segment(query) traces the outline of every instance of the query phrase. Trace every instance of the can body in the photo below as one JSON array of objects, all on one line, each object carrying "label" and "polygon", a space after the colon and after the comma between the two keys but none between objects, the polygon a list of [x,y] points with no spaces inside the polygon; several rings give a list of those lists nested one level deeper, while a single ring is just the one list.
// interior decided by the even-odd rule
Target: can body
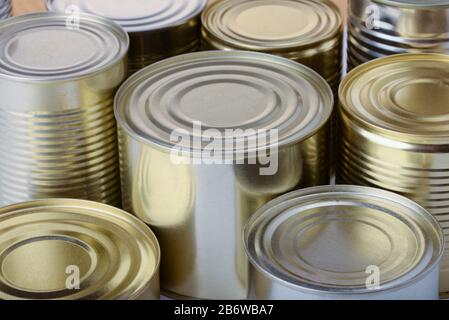
[{"label": "can body", "polygon": [[[289,60],[269,55],[238,51],[215,51],[190,54],[157,63],[137,73],[123,85],[116,97],[115,110],[119,126],[119,142],[123,199],[124,207],[151,226],[157,235],[164,253],[162,260],[161,285],[166,294],[200,299],[246,299],[249,291],[248,262],[244,252],[242,237],[243,228],[248,218],[257,208],[276,196],[294,189],[312,185],[329,183],[329,122],[333,101],[330,88],[320,76],[311,70]],[[256,154],[241,152],[233,143],[227,148],[230,137],[223,139],[227,147],[217,150],[216,154],[233,156],[223,161],[213,161],[203,153],[211,141],[230,131],[239,141],[245,137],[255,137],[250,131],[258,132],[271,127],[279,132],[275,150],[270,147],[270,165],[276,163],[273,173],[261,174],[266,165]],[[180,141],[196,141],[193,146],[186,146],[182,154],[173,155],[176,145],[172,139],[172,130],[185,132],[186,137]],[[200,122],[207,130],[191,130],[190,125]],[[283,143],[292,134],[302,136],[287,144]],[[303,96],[305,100],[297,99],[297,95]],[[258,146],[256,151],[262,150],[264,146]]]},{"label": "can body", "polygon": [[11,5],[11,1],[9,0],[0,0],[0,20],[5,19],[11,16],[12,7]]},{"label": "can body", "polygon": [[[36,59],[24,55],[20,50],[9,56],[1,67],[6,70],[0,81],[0,90],[2,97],[0,104],[0,133],[2,137],[0,148],[3,156],[0,161],[0,204],[5,205],[40,198],[76,198],[92,200],[119,206],[121,201],[119,180],[116,128],[112,105],[115,92],[126,74],[127,35],[116,25],[108,27],[108,22],[90,16],[81,18],[81,31],[58,28],[58,24],[64,25],[67,16],[49,13],[40,13],[10,19],[0,26],[5,37],[21,37],[21,45],[39,47],[36,52],[26,51]],[[85,43],[98,36],[105,37],[104,47],[97,43],[89,47],[94,53],[85,51]],[[25,32],[20,33],[27,23],[35,24],[36,32],[32,38]],[[96,62],[97,58],[107,65],[94,72],[89,71]],[[41,59],[50,47],[59,56]],[[80,64],[63,65],[77,59],[75,52],[80,53]],[[118,46],[106,51],[107,39]],[[0,49],[5,52],[11,49],[6,45]],[[63,36],[72,40],[69,46]],[[55,27],[46,27],[53,22]],[[104,56],[100,52],[110,52]],[[92,58],[85,59],[84,54]]]},{"label": "can body", "polygon": [[[448,226],[447,222],[449,211],[449,194],[447,173],[449,161],[448,144],[443,140],[447,110],[447,99],[443,97],[449,92],[439,79],[447,79],[449,63],[445,55],[413,55],[413,54],[381,59],[355,69],[341,89],[341,102],[339,118],[339,152],[337,164],[337,182],[378,187],[398,193],[414,200],[426,208],[437,218],[447,235]],[[441,264],[441,292],[449,291],[449,257],[446,251]],[[357,89],[364,83],[379,83],[376,87],[365,87],[367,97],[371,97],[372,104],[363,99],[361,104],[353,104],[348,95],[358,96]],[[402,70],[399,82],[395,81],[398,70]],[[433,98],[432,103],[426,103],[430,91]],[[393,95],[385,97],[385,93]],[[384,109],[379,113],[378,108]]]},{"label": "can body", "polygon": [[442,1],[429,1],[417,4],[400,1],[366,0],[349,0],[349,9],[348,50],[348,67],[352,68],[370,60],[394,54],[409,53],[449,53],[449,3]]}]

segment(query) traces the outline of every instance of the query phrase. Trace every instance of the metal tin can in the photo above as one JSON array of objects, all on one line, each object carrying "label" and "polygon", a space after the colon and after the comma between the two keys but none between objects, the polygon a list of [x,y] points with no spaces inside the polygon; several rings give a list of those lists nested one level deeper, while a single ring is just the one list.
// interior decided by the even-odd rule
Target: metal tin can
[{"label": "metal tin can", "polygon": [[221,0],[213,3],[205,10],[202,16],[202,49],[207,50],[247,50],[275,54],[285,57],[306,65],[321,74],[337,93],[342,71],[342,54],[343,20],[338,7],[331,0]]},{"label": "metal tin can", "polygon": [[98,201],[113,205],[121,205],[116,128],[112,105],[115,92],[126,75],[126,56],[128,45],[128,35],[118,26],[104,19],[81,14],[75,21],[70,15],[51,13],[37,13],[11,18],[0,23],[0,153],[0,206],[40,198],[77,198]]},{"label": "metal tin can", "polygon": [[76,300],[81,299],[97,300],[128,299],[159,299],[159,273],[160,251],[156,237],[145,224],[129,214],[116,208],[99,203],[82,200],[54,199],[43,199],[0,208],[0,299]]},{"label": "metal tin can", "polygon": [[11,5],[11,1],[9,0],[0,0],[0,20],[5,19],[11,16],[12,7]]},{"label": "metal tin can", "polygon": [[348,66],[352,68],[373,59],[395,54],[408,53],[449,53],[449,0],[425,0],[349,0],[348,56]]},{"label": "metal tin can", "polygon": [[[248,264],[242,239],[243,228],[249,216],[259,207],[277,195],[302,187],[329,183],[329,119],[332,111],[333,97],[329,86],[318,74],[306,67],[287,59],[259,53],[238,51],[209,51],[183,55],[157,63],[135,74],[120,88],[115,101],[115,111],[119,126],[119,140],[124,207],[150,225],[159,239],[163,251],[161,287],[170,295],[209,299],[246,299],[248,294]],[[277,133],[276,138],[269,137],[263,142],[261,131]],[[213,150],[218,159],[208,152],[212,142],[219,145]],[[260,157],[266,151],[269,158],[267,162]]]},{"label": "metal tin can", "polygon": [[338,300],[438,299],[439,265],[443,251],[444,244],[442,231],[437,222],[425,209],[408,199],[393,193],[371,188],[355,186],[323,186],[296,191],[283,196],[262,207],[251,219],[245,229],[245,244],[248,255],[254,269],[253,285],[258,299]]},{"label": "metal tin can", "polygon": [[200,39],[201,25],[200,16],[207,3],[207,0],[150,0],[129,0],[125,3],[121,0],[46,0],[48,10],[61,12],[70,11],[84,12],[101,16],[113,20],[124,28],[130,36],[130,46],[128,62],[129,73],[133,73],[157,61],[184,53],[197,51],[200,46]]},{"label": "metal tin can", "polygon": [[[383,58],[365,64],[353,70],[342,83],[340,90],[340,106],[339,147],[340,151],[337,168],[337,181],[343,183],[374,186],[396,192],[416,201],[429,210],[442,225],[445,235],[449,234],[449,139],[449,56],[436,54],[406,54]],[[449,252],[446,251],[441,264],[441,288],[443,292],[449,291]]]}]

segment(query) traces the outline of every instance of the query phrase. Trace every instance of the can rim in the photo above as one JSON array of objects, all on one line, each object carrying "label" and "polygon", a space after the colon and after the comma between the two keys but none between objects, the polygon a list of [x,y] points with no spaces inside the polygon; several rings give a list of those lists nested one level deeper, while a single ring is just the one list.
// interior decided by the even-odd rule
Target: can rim
[{"label": "can rim", "polygon": [[[11,81],[17,81],[31,83],[42,83],[65,82],[69,82],[96,76],[115,66],[127,57],[130,44],[130,39],[128,33],[119,25],[108,19],[93,15],[84,13],[80,13],[80,19],[84,19],[104,27],[111,31],[111,33],[116,33],[118,40],[123,47],[118,55],[113,59],[104,65],[100,67],[93,68],[81,74],[56,76],[48,77],[27,76],[18,74],[10,74],[0,73],[0,78],[1,78]],[[0,21],[0,28],[6,27],[10,24],[14,25],[17,23],[35,19],[37,20],[42,19],[64,19],[65,20],[71,16],[69,15],[61,13],[49,12],[34,12],[12,17],[8,19]]]},{"label": "can rim", "polygon": [[[436,218],[428,212],[425,208],[413,201],[407,198],[392,192],[371,187],[348,185],[328,185],[326,186],[317,186],[291,192],[277,198],[269,202],[257,210],[250,218],[244,229],[243,238],[246,254],[252,266],[268,278],[278,282],[285,286],[301,292],[329,295],[369,295],[382,293],[404,288],[410,286],[411,283],[416,283],[439,267],[442,258],[445,250],[445,245],[444,234]],[[268,271],[260,265],[250,247],[249,241],[250,235],[253,231],[258,220],[263,219],[263,216],[266,211],[282,203],[286,200],[293,200],[301,196],[313,196],[314,194],[326,192],[349,192],[352,191],[357,193],[368,194],[372,196],[377,194],[377,197],[393,201],[398,204],[405,204],[413,206],[422,213],[428,213],[424,215],[438,235],[439,241],[439,252],[432,264],[426,268],[408,282],[403,281],[389,287],[372,290],[373,289],[361,289],[353,288],[349,289],[343,288],[330,288],[325,286],[305,283],[301,284],[292,283],[287,280]],[[409,271],[398,279],[406,275]]]},{"label": "can rim", "polygon": [[380,4],[402,8],[421,9],[432,9],[444,7],[448,7],[449,9],[449,1],[441,3],[427,4],[429,3],[406,3],[401,1],[393,0],[371,0],[374,2]]}]

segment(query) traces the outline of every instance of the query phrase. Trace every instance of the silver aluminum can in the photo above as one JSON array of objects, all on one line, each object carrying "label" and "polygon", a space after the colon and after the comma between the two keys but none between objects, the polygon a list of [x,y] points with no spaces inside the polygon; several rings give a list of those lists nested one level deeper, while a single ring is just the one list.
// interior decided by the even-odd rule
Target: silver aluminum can
[{"label": "silver aluminum can", "polygon": [[253,277],[254,290],[258,299],[339,300],[422,300],[436,300],[439,296],[439,266],[444,246],[442,230],[431,214],[417,204],[406,198],[390,192],[367,187],[339,185],[309,188],[287,194],[267,204],[254,214],[245,229],[245,241],[247,253],[254,268]]},{"label": "silver aluminum can", "polygon": [[0,23],[0,153],[0,206],[39,198],[77,198],[97,201],[117,206],[121,204],[116,127],[112,105],[115,92],[126,75],[126,57],[128,46],[128,36],[120,27],[107,20],[93,16],[83,15],[74,20],[69,15],[52,13],[37,13],[8,19]]},{"label": "silver aluminum can", "polygon": [[[163,253],[161,268],[161,287],[169,295],[209,299],[246,299],[248,294],[248,265],[242,238],[244,225],[252,213],[263,204],[276,196],[297,188],[329,183],[329,153],[328,146],[330,118],[333,104],[332,92],[325,80],[312,70],[288,59],[258,53],[238,51],[210,51],[183,55],[154,64],[135,74],[120,88],[115,101],[115,111],[119,126],[119,140],[124,207],[150,225],[159,239]],[[247,139],[253,141],[257,136],[251,130],[276,130],[279,139],[266,141],[252,147],[257,151],[271,150],[271,164],[278,163],[272,173],[262,173],[269,166],[245,150],[251,147],[237,147],[236,141]],[[218,154],[226,155],[226,162],[209,161],[206,151],[211,140],[220,145]],[[191,128],[199,121],[206,130],[195,130]],[[172,135],[174,131],[180,132],[180,144]],[[184,152],[173,157],[173,151],[178,147]]]},{"label": "silver aluminum can", "polygon": [[449,53],[449,0],[443,0],[349,0],[348,56],[348,66],[352,68],[373,59],[395,54],[408,53]]},{"label": "silver aluminum can", "polygon": [[46,4],[49,11],[63,12],[68,11],[78,11],[98,15],[113,20],[127,31],[130,37],[130,46],[128,64],[129,73],[133,73],[150,64],[168,57],[199,50],[201,26],[200,16],[207,3],[207,0],[110,0],[46,0]]},{"label": "silver aluminum can", "polygon": [[0,20],[5,19],[11,16],[12,10],[11,1],[9,0],[0,0]]},{"label": "silver aluminum can", "polygon": [[69,199],[41,199],[0,208],[0,299],[5,300],[81,300],[144,300],[160,298],[159,281],[160,250],[156,237],[146,225],[133,216],[117,208],[95,202]]}]

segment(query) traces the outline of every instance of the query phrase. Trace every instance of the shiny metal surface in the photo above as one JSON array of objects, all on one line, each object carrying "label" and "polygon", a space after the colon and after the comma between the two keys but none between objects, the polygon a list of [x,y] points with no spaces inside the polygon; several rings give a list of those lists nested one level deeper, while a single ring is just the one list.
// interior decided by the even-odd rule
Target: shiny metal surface
[{"label": "shiny metal surface", "polygon": [[63,12],[76,8],[81,12],[93,14],[114,20],[128,32],[130,37],[130,47],[128,65],[131,74],[150,64],[168,57],[195,51],[199,48],[201,23],[200,15],[208,0],[127,0],[125,4],[122,0],[46,0],[46,4],[49,11]]},{"label": "shiny metal surface", "polygon": [[[119,90],[115,103],[115,111],[119,126],[119,140],[124,207],[150,225],[157,235],[164,253],[162,259],[162,288],[169,293],[188,297],[211,299],[245,299],[248,293],[248,262],[244,252],[242,237],[243,228],[249,216],[259,207],[277,195],[302,187],[329,183],[329,119],[332,111],[333,99],[330,88],[320,76],[308,68],[286,59],[264,54],[239,51],[215,51],[189,54],[159,62],[135,74]],[[191,126],[199,120],[206,129],[214,129],[213,136],[219,136],[228,129],[243,129],[223,140],[254,138],[243,131],[249,129],[279,129],[279,149],[272,155],[278,159],[278,171],[269,176],[260,175],[261,163],[237,162],[246,156],[243,148],[222,148],[222,153],[235,155],[234,161],[221,164],[202,161],[195,163],[212,136],[204,130],[201,137]],[[170,138],[170,132],[182,128],[187,142],[194,137],[199,139],[197,145],[179,144],[184,151],[177,161],[192,157],[194,161],[176,164],[171,155],[175,144]],[[260,145],[262,149],[270,146]]]},{"label": "shiny metal surface", "polygon": [[351,68],[373,59],[394,54],[407,53],[449,53],[449,1],[438,1],[372,0],[349,0],[348,63]]},{"label": "shiny metal surface", "polygon": [[92,16],[81,15],[79,29],[68,28],[65,23],[70,16],[53,13],[37,13],[9,19],[0,23],[0,135],[0,148],[2,155],[0,159],[0,206],[40,198],[77,198],[98,201],[117,206],[121,203],[117,148],[116,128],[112,104],[116,89],[126,76],[126,55],[128,47],[128,37],[122,29],[109,21]]},{"label": "shiny metal surface", "polygon": [[12,7],[11,5],[11,1],[9,0],[0,0],[0,20],[5,19],[11,16]]},{"label": "shiny metal surface", "polygon": [[[396,192],[415,200],[426,208],[437,218],[444,230],[445,236],[449,236],[449,181],[447,175],[449,168],[449,110],[448,106],[449,90],[449,56],[433,54],[411,54],[389,57],[370,62],[353,70],[342,83],[340,90],[340,151],[337,169],[337,182],[374,186]],[[447,248],[441,264],[441,288],[443,292],[449,291],[449,253]]]},{"label": "shiny metal surface", "polygon": [[[50,199],[22,203],[0,208],[0,299],[52,299],[65,300],[86,299],[90,300],[119,299],[159,299],[159,273],[160,251],[156,237],[146,225],[124,211],[103,204],[82,200]],[[79,283],[70,279],[74,275],[78,276]],[[78,273],[70,272],[77,267]]]},{"label": "shiny metal surface", "polygon": [[[278,198],[267,204],[252,216],[245,229],[245,245],[250,260],[255,269],[254,286],[257,297],[262,299],[438,299],[438,272],[444,244],[442,231],[437,222],[427,211],[415,203],[401,196],[377,189],[357,186],[321,186],[293,192]],[[367,281],[369,274],[365,271],[373,266],[377,267],[380,275],[378,287],[367,287]]]},{"label": "shiny metal surface", "polygon": [[332,1],[320,0],[221,0],[213,3],[205,10],[202,16],[202,48],[208,50],[212,49],[229,50],[248,50],[276,54],[297,61],[310,67],[322,75],[337,93],[338,86],[341,76],[343,21],[339,8]]}]

